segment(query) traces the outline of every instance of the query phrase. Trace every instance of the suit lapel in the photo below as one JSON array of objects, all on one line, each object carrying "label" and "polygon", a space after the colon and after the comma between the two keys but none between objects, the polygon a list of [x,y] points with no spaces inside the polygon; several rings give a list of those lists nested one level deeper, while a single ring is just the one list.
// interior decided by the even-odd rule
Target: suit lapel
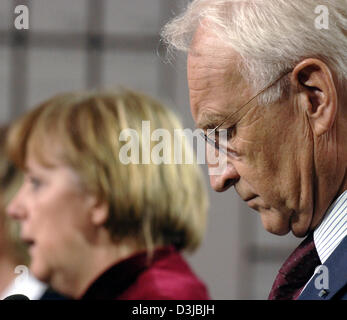
[{"label": "suit lapel", "polygon": [[[312,277],[310,281],[297,300],[328,300],[332,299],[337,292],[345,286],[347,285],[347,237],[345,237],[324,264],[322,269]],[[323,277],[325,277],[328,276],[328,288],[323,288],[322,286],[324,283]]]}]

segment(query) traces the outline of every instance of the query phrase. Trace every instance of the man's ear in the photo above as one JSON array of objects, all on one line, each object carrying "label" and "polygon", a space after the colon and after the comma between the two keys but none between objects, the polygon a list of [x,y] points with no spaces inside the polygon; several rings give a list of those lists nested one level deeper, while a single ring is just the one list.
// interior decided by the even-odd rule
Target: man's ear
[{"label": "man's ear", "polygon": [[299,102],[301,107],[305,108],[306,113],[309,119],[310,123],[315,135],[319,136],[329,131],[333,125],[336,117],[337,109],[337,92],[332,74],[328,66],[322,61],[318,59],[311,58],[303,60],[293,70],[291,78],[291,82],[297,89],[300,97]]}]

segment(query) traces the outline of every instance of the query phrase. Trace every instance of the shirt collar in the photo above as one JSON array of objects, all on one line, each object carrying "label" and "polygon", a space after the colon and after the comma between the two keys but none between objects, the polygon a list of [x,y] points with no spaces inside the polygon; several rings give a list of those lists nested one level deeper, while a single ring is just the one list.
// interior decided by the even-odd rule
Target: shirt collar
[{"label": "shirt collar", "polygon": [[329,208],[326,213],[324,218],[318,227],[314,230],[314,240],[317,251],[320,259],[323,264],[326,261],[339,244],[344,238],[347,234],[347,189],[337,198]]}]

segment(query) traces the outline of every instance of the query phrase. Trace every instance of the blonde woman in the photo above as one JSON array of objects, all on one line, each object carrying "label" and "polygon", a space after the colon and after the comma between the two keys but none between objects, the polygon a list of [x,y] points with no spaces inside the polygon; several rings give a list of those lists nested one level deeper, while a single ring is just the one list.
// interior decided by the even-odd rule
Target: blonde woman
[{"label": "blonde woman", "polygon": [[7,158],[4,153],[4,148],[8,129],[2,126],[0,129],[0,300],[16,294],[22,294],[26,296],[30,299],[39,299],[45,293],[46,286],[38,281],[29,274],[27,266],[29,262],[29,258],[25,247],[19,238],[18,223],[10,220],[5,213],[5,208],[10,200],[21,185],[22,175]]},{"label": "blonde woman", "polygon": [[[22,239],[30,246],[31,270],[36,277],[52,286],[55,290],[74,299],[209,299],[207,290],[182,257],[180,250],[196,250],[204,234],[207,206],[204,185],[198,166],[190,164],[167,164],[124,163],[120,158],[121,149],[130,141],[122,141],[121,135],[130,130],[137,131],[140,160],[147,158],[154,146],[154,141],[143,141],[141,129],[144,120],[150,124],[150,130],[165,129],[173,135],[175,129],[180,129],[181,125],[174,115],[152,98],[129,91],[124,91],[117,93],[70,93],[58,95],[43,103],[22,117],[11,131],[8,146],[9,155],[18,166],[24,170],[24,184],[8,207],[8,215],[20,221]],[[188,145],[184,145],[184,154],[193,153]]]}]

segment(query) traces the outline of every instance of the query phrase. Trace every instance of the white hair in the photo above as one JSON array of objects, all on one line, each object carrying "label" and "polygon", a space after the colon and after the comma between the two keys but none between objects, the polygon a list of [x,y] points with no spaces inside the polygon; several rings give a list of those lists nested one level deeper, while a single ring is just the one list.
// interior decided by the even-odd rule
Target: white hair
[{"label": "white hair", "polygon": [[[345,86],[347,77],[347,0],[288,0],[195,0],[190,3],[185,11],[166,25],[162,31],[162,37],[168,46],[169,50],[174,49],[189,51],[191,41],[196,30],[203,20],[213,22],[208,24],[209,28],[229,46],[241,55],[242,62],[241,71],[243,71],[246,79],[255,91],[259,91],[282,75],[286,71],[294,68],[297,63],[308,57],[314,57],[323,60],[337,75],[339,84]],[[278,101],[285,93],[288,86],[288,79],[284,78],[259,97],[259,102],[263,104]],[[325,5],[328,10],[328,29],[318,29],[315,24],[320,15],[316,12],[317,5]]]}]

